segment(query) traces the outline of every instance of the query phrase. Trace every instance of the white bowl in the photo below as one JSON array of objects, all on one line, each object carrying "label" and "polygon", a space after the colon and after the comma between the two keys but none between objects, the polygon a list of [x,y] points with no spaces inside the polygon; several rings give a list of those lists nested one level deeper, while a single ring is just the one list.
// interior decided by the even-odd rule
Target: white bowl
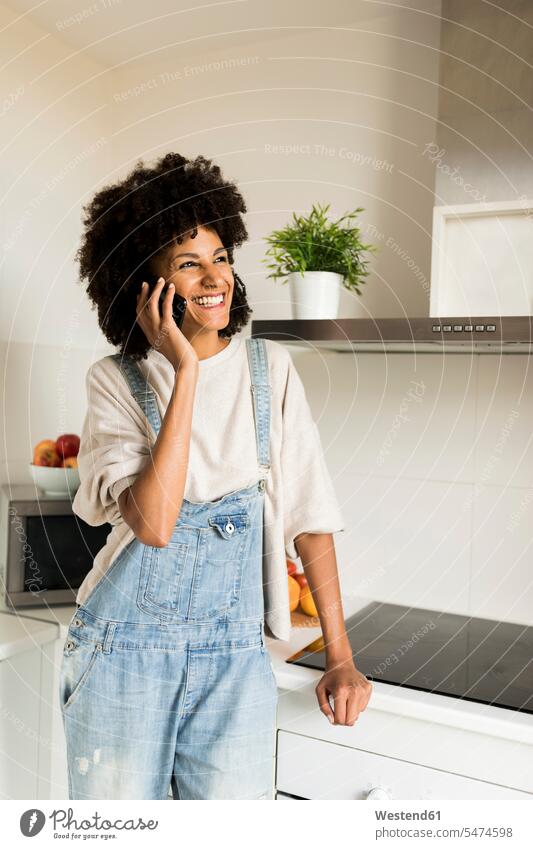
[{"label": "white bowl", "polygon": [[52,467],[40,466],[30,463],[30,472],[35,483],[43,492],[49,495],[60,495],[67,496],[74,495],[80,484],[79,472],[78,468],[61,467]]}]

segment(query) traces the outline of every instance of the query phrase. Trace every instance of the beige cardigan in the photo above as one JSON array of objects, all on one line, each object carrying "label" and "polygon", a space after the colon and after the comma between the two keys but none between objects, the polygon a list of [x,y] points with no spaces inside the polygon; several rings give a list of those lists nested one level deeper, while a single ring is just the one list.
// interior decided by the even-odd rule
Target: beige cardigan
[{"label": "beige cardigan", "polygon": [[[265,622],[273,636],[285,640],[291,635],[286,558],[298,558],[293,539],[303,532],[332,533],[344,530],[343,520],[324,459],[318,430],[309,407],[302,382],[286,347],[266,339],[272,395],[270,444],[271,466],[265,493],[263,564]],[[92,364],[86,378],[88,408],[83,427],[78,459],[81,483],[73,502],[74,512],[92,526],[110,522],[113,526],[104,547],[98,552],[92,568],[79,589],[76,601],[81,604],[117,555],[135,536],[123,519],[117,506],[118,495],[134,481],[144,466],[156,437],[113,359],[107,356]],[[252,485],[260,476],[257,458],[250,376],[244,336],[233,336],[228,346],[219,353],[201,361],[195,397],[185,498],[195,502],[213,501],[231,491]],[[162,354],[152,349],[139,366],[155,391],[161,417],[163,417],[174,385],[174,369]]]}]

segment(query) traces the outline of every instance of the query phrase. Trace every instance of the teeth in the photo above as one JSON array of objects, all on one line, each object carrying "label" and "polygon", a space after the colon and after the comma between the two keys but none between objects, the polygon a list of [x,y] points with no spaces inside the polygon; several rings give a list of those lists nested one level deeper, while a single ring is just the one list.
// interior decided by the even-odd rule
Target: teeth
[{"label": "teeth", "polygon": [[193,301],[201,305],[212,305],[220,303],[224,300],[224,296],[222,295],[215,297],[207,297],[193,298]]}]

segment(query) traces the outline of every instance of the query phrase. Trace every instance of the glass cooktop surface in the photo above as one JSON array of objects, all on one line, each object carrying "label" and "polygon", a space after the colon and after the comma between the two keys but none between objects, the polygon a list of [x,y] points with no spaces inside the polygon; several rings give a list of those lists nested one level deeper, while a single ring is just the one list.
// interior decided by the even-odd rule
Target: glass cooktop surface
[{"label": "glass cooktop surface", "polygon": [[[346,620],[346,628],[352,647],[355,666],[369,679],[416,690],[426,691],[532,714],[533,710],[533,627],[436,611],[378,602],[372,602]],[[325,669],[324,641],[321,637],[288,659],[289,663],[321,670]]]}]

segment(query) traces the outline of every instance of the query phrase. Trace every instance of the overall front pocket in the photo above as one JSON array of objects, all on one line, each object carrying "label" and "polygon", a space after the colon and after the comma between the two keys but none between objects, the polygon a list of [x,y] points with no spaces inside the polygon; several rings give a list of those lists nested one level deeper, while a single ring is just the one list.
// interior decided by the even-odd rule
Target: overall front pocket
[{"label": "overall front pocket", "polygon": [[150,604],[165,612],[172,612],[180,610],[182,606],[180,596],[187,573],[191,568],[194,562],[196,545],[193,538],[189,541],[170,543],[163,548],[147,547],[143,557],[144,586],[143,593],[143,599]]},{"label": "overall front pocket", "polygon": [[69,635],[64,645],[62,663],[60,673],[60,705],[62,711],[67,711],[75,703],[86,686],[96,662],[101,653],[101,645],[97,643],[92,643],[80,641]]},{"label": "overall front pocket", "polygon": [[209,526],[204,535],[202,557],[197,561],[192,589],[188,619],[199,620],[223,615],[240,601],[244,554],[249,532],[249,517],[247,512],[234,510],[215,514],[208,519]]},{"label": "overall front pocket", "polygon": [[143,557],[137,604],[141,609],[165,621],[205,621],[221,616],[240,600],[243,556],[249,528],[249,516],[242,508],[238,511],[229,509],[225,512],[208,517],[208,527],[177,526],[169,544],[162,548],[146,547]]},{"label": "overall front pocket", "polygon": [[137,596],[137,605],[139,609],[160,621],[185,621],[191,579],[199,549],[200,530],[192,527],[188,528],[180,527],[175,529],[172,539],[165,547],[144,546]]}]

